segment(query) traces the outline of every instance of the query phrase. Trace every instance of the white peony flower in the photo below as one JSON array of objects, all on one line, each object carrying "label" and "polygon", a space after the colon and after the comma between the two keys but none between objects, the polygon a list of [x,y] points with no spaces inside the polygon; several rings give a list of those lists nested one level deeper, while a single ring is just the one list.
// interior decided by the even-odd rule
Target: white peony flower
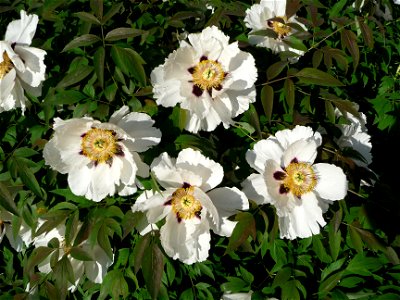
[{"label": "white peony flower", "polygon": [[30,47],[31,42],[36,30],[38,19],[38,15],[27,15],[25,11],[20,10],[21,20],[15,20],[8,24],[4,40],[0,42],[0,112],[10,110],[20,106],[24,113],[27,100],[24,90],[35,96],[41,96],[41,84],[45,77],[45,71],[46,67],[44,61],[45,51],[34,47]]},{"label": "white peony flower", "polygon": [[297,126],[292,130],[287,129],[276,132],[275,136],[255,143],[253,150],[249,150],[246,154],[246,161],[259,173],[251,174],[243,183],[244,191],[247,196],[259,204],[269,203],[275,206],[279,221],[280,234],[281,238],[295,239],[296,237],[305,238],[320,232],[320,227],[326,224],[322,214],[327,211],[329,204],[333,201],[343,199],[347,192],[347,182],[346,177],[341,168],[327,163],[314,163],[317,153],[317,147],[321,145],[322,137],[318,132],[314,132],[310,127]]},{"label": "white peony flower", "polygon": [[245,111],[249,108],[249,104],[255,101],[256,93],[254,85],[257,78],[257,71],[253,56],[239,49],[237,42],[229,44],[229,37],[225,35],[217,27],[213,26],[204,29],[201,33],[189,34],[188,38],[189,42],[181,41],[180,48],[169,55],[164,64],[157,67],[151,72],[151,79],[153,86],[153,91],[157,104],[167,107],[173,107],[179,103],[181,108],[186,111],[186,130],[197,133],[200,130],[212,131],[222,122],[226,129],[233,123],[232,119]]},{"label": "white peony flower", "polygon": [[[336,126],[341,130],[342,134],[336,141],[340,148],[351,148],[355,150],[361,154],[364,160],[355,158],[352,158],[356,165],[366,168],[368,168],[368,165],[372,163],[372,156],[371,152],[372,146],[370,139],[371,138],[365,125],[366,123],[366,117],[364,113],[360,113],[359,119],[350,113],[346,113],[343,117],[350,123],[348,124],[337,124]],[[338,109],[336,109],[335,112],[338,117],[343,116]],[[358,109],[358,105],[356,108]]]},{"label": "white peony flower", "polygon": [[21,218],[19,229],[16,236],[13,232],[13,215],[7,211],[2,211],[0,208],[0,244],[2,241],[5,235],[6,236],[11,246],[18,252],[22,251],[24,247],[28,247],[32,242],[32,238],[31,229]]},{"label": "white peony flower", "polygon": [[221,300],[251,300],[253,292],[254,291],[250,291],[247,293],[228,293],[226,292],[222,295]]},{"label": "white peony flower", "polygon": [[222,166],[212,160],[205,157],[198,151],[188,148],[181,151],[176,159],[171,158],[167,153],[163,153],[152,162],[151,169],[158,182],[165,190],[159,193],[154,193],[150,191],[146,191],[140,196],[132,207],[132,211],[145,211],[149,223],[156,223],[165,217],[165,223],[160,229],[161,243],[166,253],[174,259],[178,259],[187,264],[203,261],[207,259],[210,246],[210,229],[222,236],[230,236],[236,223],[227,219],[239,210],[246,210],[249,206],[246,196],[239,189],[225,187],[215,188],[222,180],[224,175]]},{"label": "white peony flower", "polygon": [[56,117],[54,125],[55,134],[46,145],[43,153],[46,163],[62,174],[68,173],[68,183],[72,192],[77,195],[82,195],[96,202],[100,201],[108,195],[114,195],[117,191],[119,195],[132,195],[136,190],[135,180],[137,175],[143,177],[148,177],[148,166],[142,161],[137,152],[143,152],[160,142],[161,131],[151,126],[155,123],[147,114],[134,112],[129,113],[129,108],[124,106],[112,115],[108,123],[102,123],[89,117],[64,120]]},{"label": "white peony flower", "polygon": [[[265,47],[271,49],[275,54],[284,51],[289,51],[293,52],[299,56],[303,55],[304,51],[292,48],[287,44],[285,42],[290,36],[298,31],[295,27],[300,27],[306,30],[306,27],[295,19],[295,15],[288,18],[286,14],[286,0],[262,0],[259,4],[255,4],[246,10],[246,15],[244,20],[247,27],[251,29],[249,36],[249,43],[250,43],[259,47]],[[262,30],[272,30],[276,35],[276,37],[272,37],[263,35],[252,34]],[[297,26],[289,26],[284,24],[291,23]],[[294,58],[290,61],[295,62],[297,58]]]},{"label": "white peony flower", "polygon": [[[57,239],[59,243],[58,254],[58,259],[54,258],[54,252],[47,257],[41,262],[39,263],[38,268],[40,272],[48,274],[52,271],[51,260],[60,261],[65,255],[70,262],[74,271],[73,277],[76,281],[73,283],[69,283],[69,290],[74,291],[85,273],[88,279],[95,283],[102,283],[103,280],[107,272],[108,267],[112,265],[114,258],[114,253],[112,258],[108,257],[105,251],[97,244],[93,245],[94,246],[89,245],[88,240],[86,240],[74,247],[78,247],[85,251],[94,259],[85,261],[79,260],[71,256],[72,245],[68,245],[65,240],[65,231],[66,229],[65,224],[60,224],[55,228],[34,238],[33,243],[36,248],[41,247],[47,247],[49,242],[53,239]],[[42,219],[39,219],[38,228],[46,222]],[[80,223],[78,227],[82,226]]]}]

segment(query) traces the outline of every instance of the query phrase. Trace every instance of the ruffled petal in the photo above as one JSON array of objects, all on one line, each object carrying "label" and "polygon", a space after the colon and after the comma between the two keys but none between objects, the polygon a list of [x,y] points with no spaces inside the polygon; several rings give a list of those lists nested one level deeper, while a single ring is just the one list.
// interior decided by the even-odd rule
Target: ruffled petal
[{"label": "ruffled petal", "polygon": [[265,169],[265,164],[267,160],[272,160],[280,162],[282,157],[283,151],[282,147],[277,143],[275,139],[269,138],[265,140],[261,140],[254,144],[253,150],[248,150],[246,154],[246,160],[252,168],[256,170],[260,173],[263,173]]},{"label": "ruffled petal", "polygon": [[27,84],[33,87],[38,87],[45,78],[45,73],[46,67],[44,63],[44,57],[47,53],[45,51],[37,48],[15,45],[15,51],[25,63],[25,70],[22,72],[18,72],[18,77]]},{"label": "ruffled petal", "polygon": [[242,182],[243,190],[243,191],[247,197],[251,200],[255,201],[256,203],[260,205],[273,202],[267,188],[266,181],[265,183],[264,175],[260,174],[251,174],[247,179]]},{"label": "ruffled petal", "polygon": [[14,43],[29,45],[31,44],[33,36],[34,36],[38,22],[38,15],[27,15],[25,11],[21,10],[20,13],[21,19],[12,21],[8,24],[5,36],[5,40]]},{"label": "ruffled petal", "polygon": [[207,259],[210,246],[210,240],[211,238],[209,230],[208,222],[192,222],[193,219],[189,221],[182,221],[179,223],[173,214],[169,214],[166,219],[166,223],[160,228],[161,243],[167,255],[174,259],[178,259],[187,264],[192,264],[196,262],[201,262]]},{"label": "ruffled petal", "polygon": [[283,158],[283,166],[287,167],[293,160],[300,162],[304,162],[309,164],[313,163],[317,155],[317,145],[314,140],[298,140],[288,146],[288,147],[284,153]]}]

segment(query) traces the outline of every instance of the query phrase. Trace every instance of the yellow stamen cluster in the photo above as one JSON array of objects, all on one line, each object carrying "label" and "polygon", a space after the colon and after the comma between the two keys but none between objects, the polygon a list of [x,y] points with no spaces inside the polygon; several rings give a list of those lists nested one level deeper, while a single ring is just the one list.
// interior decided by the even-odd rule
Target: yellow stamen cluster
[{"label": "yellow stamen cluster", "polygon": [[283,180],[283,184],[285,188],[298,197],[313,190],[317,183],[317,177],[314,171],[311,166],[307,163],[301,162],[291,162],[285,169],[287,176]]},{"label": "yellow stamen cluster", "polygon": [[221,87],[222,82],[225,77],[225,73],[220,63],[216,61],[206,59],[199,62],[194,68],[192,75],[193,79],[193,83],[198,86],[202,90],[210,90],[213,88],[217,89]]},{"label": "yellow stamen cluster", "polygon": [[[270,28],[279,36],[277,37],[281,39],[289,35],[291,31],[292,30],[290,26],[285,25],[285,23],[278,21],[276,21],[268,20],[267,23]],[[285,22],[287,18],[285,16],[283,17],[276,17],[281,19]]]},{"label": "yellow stamen cluster", "polygon": [[200,201],[196,199],[193,195],[194,191],[193,185],[188,187],[178,188],[172,195],[171,203],[172,207],[172,211],[176,214],[178,221],[191,219],[195,217],[199,217],[202,207]]},{"label": "yellow stamen cluster", "polygon": [[111,163],[114,156],[121,152],[121,146],[117,143],[116,132],[112,130],[97,128],[93,128],[83,135],[82,134],[81,147],[81,154],[86,156],[97,164],[100,163]]},{"label": "yellow stamen cluster", "polygon": [[13,68],[13,64],[12,62],[5,51],[4,51],[2,55],[3,56],[3,60],[4,61],[0,62],[0,79],[3,79],[8,72]]}]

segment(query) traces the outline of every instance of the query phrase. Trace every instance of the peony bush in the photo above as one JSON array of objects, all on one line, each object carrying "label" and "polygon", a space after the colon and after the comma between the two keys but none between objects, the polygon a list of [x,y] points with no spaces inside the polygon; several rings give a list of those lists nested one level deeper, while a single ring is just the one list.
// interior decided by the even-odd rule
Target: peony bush
[{"label": "peony bush", "polygon": [[400,204],[397,194],[399,161],[396,142],[400,135],[400,8],[398,1],[354,1],[282,0],[236,1],[203,0],[135,1],[79,0],[63,1],[45,0],[41,1],[1,1],[0,9],[0,115],[0,299],[400,299],[400,261]]}]

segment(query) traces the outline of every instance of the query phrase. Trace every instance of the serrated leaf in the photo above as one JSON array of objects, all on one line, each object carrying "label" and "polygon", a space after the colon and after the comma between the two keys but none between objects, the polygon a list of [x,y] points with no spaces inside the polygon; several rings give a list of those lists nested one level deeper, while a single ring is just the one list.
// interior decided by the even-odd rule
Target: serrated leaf
[{"label": "serrated leaf", "polygon": [[100,25],[101,23],[99,19],[98,19],[93,15],[89,13],[85,12],[78,12],[73,14],[75,15],[81,19],[81,20],[89,23],[94,24]]},{"label": "serrated leaf", "polygon": [[117,28],[110,31],[106,34],[105,39],[107,41],[114,41],[129,38],[131,38],[142,35],[142,34],[146,32],[143,30],[133,28],[119,27],[121,28]]},{"label": "serrated leaf", "polygon": [[158,245],[154,240],[150,244],[150,248],[145,252],[142,263],[142,271],[146,284],[146,286],[152,297],[152,299],[157,299],[160,289],[161,285],[161,281],[164,270],[164,256]]},{"label": "serrated leaf", "polygon": [[99,47],[96,51],[94,55],[94,62],[95,72],[99,82],[100,86],[103,88],[104,84],[104,73],[105,55],[105,51],[104,47]]},{"label": "serrated leaf", "polygon": [[62,89],[80,82],[93,72],[93,67],[84,65],[81,65],[73,71],[69,73],[57,84],[56,88],[58,88]]},{"label": "serrated leaf", "polygon": [[235,220],[238,222],[235,227],[230,238],[229,237],[229,242],[225,253],[236,250],[239,246],[243,244],[247,239],[250,235],[255,241],[256,237],[256,233],[255,220],[252,214],[247,212],[241,212],[236,215]]},{"label": "serrated leaf", "polygon": [[288,64],[288,62],[284,61],[279,61],[274,63],[268,67],[266,72],[267,74],[267,79],[270,80],[274,78],[280,74]]},{"label": "serrated leaf", "polygon": [[65,46],[61,52],[65,52],[71,49],[78,48],[76,47],[88,46],[100,41],[102,40],[97,36],[92,34],[85,34],[81,36],[75,38]]},{"label": "serrated leaf", "polygon": [[341,42],[344,47],[348,50],[352,57],[353,61],[353,65],[354,69],[356,69],[358,65],[360,56],[359,52],[359,48],[357,42],[357,37],[354,32],[350,31],[352,30],[343,29],[341,32]]},{"label": "serrated leaf", "polygon": [[273,107],[274,97],[274,92],[273,88],[269,85],[264,85],[262,89],[261,90],[261,100],[264,111],[265,114],[268,121],[270,121],[272,116]]},{"label": "serrated leaf", "polygon": [[317,69],[313,68],[305,68],[294,74],[302,83],[313,84],[324,86],[343,86],[345,85],[331,75],[327,73]]},{"label": "serrated leaf", "polygon": [[0,183],[0,206],[7,210],[15,215],[19,216],[20,215],[14,201],[14,199],[11,193],[6,185],[1,182]]}]

